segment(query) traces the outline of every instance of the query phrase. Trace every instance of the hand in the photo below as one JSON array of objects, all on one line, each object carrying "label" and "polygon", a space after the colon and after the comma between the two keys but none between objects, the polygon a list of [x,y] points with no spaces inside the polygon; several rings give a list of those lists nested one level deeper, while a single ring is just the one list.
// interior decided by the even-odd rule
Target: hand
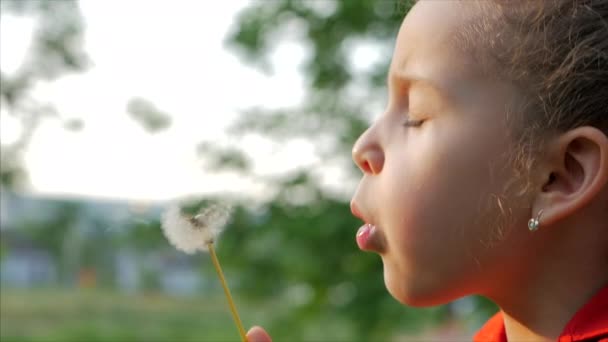
[{"label": "hand", "polygon": [[247,336],[248,342],[272,342],[272,340],[269,334],[262,328],[258,326],[254,326],[247,332]]}]

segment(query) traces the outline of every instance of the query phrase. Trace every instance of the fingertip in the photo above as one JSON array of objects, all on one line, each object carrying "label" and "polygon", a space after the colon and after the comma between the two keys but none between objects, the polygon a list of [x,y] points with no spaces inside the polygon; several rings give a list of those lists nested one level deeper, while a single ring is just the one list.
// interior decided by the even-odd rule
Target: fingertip
[{"label": "fingertip", "polygon": [[258,326],[254,326],[247,332],[247,336],[248,342],[272,342],[272,339],[264,329]]}]

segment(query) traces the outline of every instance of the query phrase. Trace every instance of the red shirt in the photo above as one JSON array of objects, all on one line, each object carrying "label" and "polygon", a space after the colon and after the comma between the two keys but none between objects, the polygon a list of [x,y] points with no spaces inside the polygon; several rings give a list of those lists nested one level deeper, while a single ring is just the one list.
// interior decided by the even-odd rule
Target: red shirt
[{"label": "red shirt", "polygon": [[[601,290],[574,315],[560,335],[557,342],[608,342],[608,286]],[[507,340],[502,313],[500,311],[488,321],[474,337],[473,342],[507,342]]]}]

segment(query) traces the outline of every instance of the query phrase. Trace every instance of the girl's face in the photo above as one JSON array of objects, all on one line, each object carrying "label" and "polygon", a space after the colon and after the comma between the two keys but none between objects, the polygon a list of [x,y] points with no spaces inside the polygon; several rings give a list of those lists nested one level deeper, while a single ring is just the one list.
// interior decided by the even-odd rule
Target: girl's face
[{"label": "girl's face", "polygon": [[[407,15],[400,30],[389,74],[389,100],[386,110],[358,140],[353,149],[353,158],[364,173],[351,205],[354,213],[371,225],[363,226],[357,238],[362,248],[378,252],[383,259],[385,282],[389,291],[397,299],[410,305],[435,305],[472,293],[480,293],[492,280],[497,265],[505,272],[513,250],[524,244],[521,234],[515,230],[497,240],[497,222],[510,203],[507,195],[503,209],[496,198],[503,198],[505,187],[512,178],[512,169],[508,161],[511,143],[506,121],[506,106],[514,97],[515,91],[508,84],[486,78],[476,71],[476,62],[471,54],[458,47],[453,35],[476,13],[474,9],[452,1],[420,1]],[[513,208],[511,215],[526,234],[525,222],[529,213]]]}]

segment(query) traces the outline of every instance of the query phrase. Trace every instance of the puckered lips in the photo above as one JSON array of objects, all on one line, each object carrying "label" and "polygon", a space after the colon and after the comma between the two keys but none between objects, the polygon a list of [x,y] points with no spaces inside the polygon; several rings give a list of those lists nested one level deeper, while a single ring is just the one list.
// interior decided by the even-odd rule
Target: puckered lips
[{"label": "puckered lips", "polygon": [[385,251],[385,247],[386,245],[384,236],[381,230],[377,228],[375,224],[371,223],[362,212],[354,200],[351,203],[351,211],[354,216],[359,218],[365,222],[364,225],[359,228],[356,234],[356,240],[360,249],[364,251],[371,251],[381,253]]}]

